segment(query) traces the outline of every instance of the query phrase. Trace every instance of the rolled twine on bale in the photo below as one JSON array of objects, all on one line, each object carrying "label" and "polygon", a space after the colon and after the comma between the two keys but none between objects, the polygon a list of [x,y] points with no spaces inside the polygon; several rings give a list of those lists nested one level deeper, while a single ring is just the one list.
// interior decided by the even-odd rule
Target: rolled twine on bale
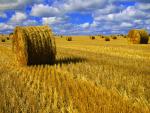
[{"label": "rolled twine on bale", "polygon": [[130,30],[128,34],[128,38],[129,42],[132,42],[134,44],[147,44],[149,39],[149,38],[148,34],[146,30],[145,30],[134,29]]},{"label": "rolled twine on bale", "polygon": [[24,65],[29,65],[46,64],[52,64],[55,62],[56,54],[56,49],[55,40],[51,30],[48,26],[34,26],[23,27],[19,26],[15,28],[13,38],[13,50],[16,54],[16,57],[19,64]]}]

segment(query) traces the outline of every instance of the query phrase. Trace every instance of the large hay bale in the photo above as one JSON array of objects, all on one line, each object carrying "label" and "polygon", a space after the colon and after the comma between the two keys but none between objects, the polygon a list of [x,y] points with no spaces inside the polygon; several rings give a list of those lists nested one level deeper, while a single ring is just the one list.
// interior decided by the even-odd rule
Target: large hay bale
[{"label": "large hay bale", "polygon": [[128,36],[128,40],[134,44],[147,44],[149,39],[149,37],[147,31],[143,30],[133,29],[129,31]]},{"label": "large hay bale", "polygon": [[13,36],[13,49],[16,54],[16,57],[19,64],[24,65],[28,65],[45,64],[52,64],[55,62],[56,52],[55,40],[51,30],[48,26],[31,26],[23,27],[19,26],[15,28]]}]

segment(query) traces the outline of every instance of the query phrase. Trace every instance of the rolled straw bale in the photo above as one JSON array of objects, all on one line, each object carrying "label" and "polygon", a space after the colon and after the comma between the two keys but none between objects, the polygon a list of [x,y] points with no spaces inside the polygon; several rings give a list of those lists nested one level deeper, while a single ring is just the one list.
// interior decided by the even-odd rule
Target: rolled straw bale
[{"label": "rolled straw bale", "polygon": [[105,36],[105,41],[110,41],[110,38],[107,36]]},{"label": "rolled straw bale", "polygon": [[1,42],[5,42],[5,39],[3,38],[2,37]]},{"label": "rolled straw bale", "polygon": [[8,37],[5,38],[8,40],[10,40],[10,38]]},{"label": "rolled straw bale", "polygon": [[72,37],[70,36],[71,37],[66,37],[67,42],[68,41],[72,41]]},{"label": "rolled straw bale", "polygon": [[10,39],[14,38],[13,37],[13,33],[10,33],[9,36]]},{"label": "rolled straw bale", "polygon": [[95,39],[95,36],[90,36],[90,39],[93,40]]},{"label": "rolled straw bale", "polygon": [[19,26],[15,28],[13,36],[13,49],[16,54],[16,57],[19,64],[23,65],[27,65],[44,64],[52,64],[55,62],[56,52],[55,40],[51,30],[48,26],[29,26],[23,27]]},{"label": "rolled straw bale", "polygon": [[134,44],[147,44],[149,39],[149,38],[148,34],[146,30],[133,29],[129,31],[128,36],[128,40]]},{"label": "rolled straw bale", "polygon": [[111,36],[113,40],[114,38],[114,40],[117,39],[117,36]]}]

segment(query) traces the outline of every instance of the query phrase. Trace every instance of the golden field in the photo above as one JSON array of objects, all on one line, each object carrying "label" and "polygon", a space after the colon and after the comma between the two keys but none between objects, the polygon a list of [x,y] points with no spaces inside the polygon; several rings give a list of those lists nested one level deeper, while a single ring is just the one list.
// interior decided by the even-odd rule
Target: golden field
[{"label": "golden field", "polygon": [[55,65],[41,65],[25,67],[21,67],[17,66],[14,53],[12,51],[12,46],[11,41],[4,42],[0,42],[0,109],[0,113],[150,113],[150,44],[144,45],[136,44],[136,45],[128,43],[126,38],[119,37],[115,40],[111,39],[107,42],[97,36],[95,40],[91,40],[88,36],[73,36],[71,41],[66,41],[65,37],[61,38],[57,37],[55,38],[57,49],[57,60]]}]

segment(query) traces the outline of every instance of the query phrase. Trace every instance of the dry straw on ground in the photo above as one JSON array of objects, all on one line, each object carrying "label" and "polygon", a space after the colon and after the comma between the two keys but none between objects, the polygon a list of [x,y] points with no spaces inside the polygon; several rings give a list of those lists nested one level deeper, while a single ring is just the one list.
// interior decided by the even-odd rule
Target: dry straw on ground
[{"label": "dry straw on ground", "polygon": [[149,37],[147,31],[143,30],[133,29],[129,31],[128,36],[128,40],[134,44],[147,44],[149,39]]},{"label": "dry straw on ground", "polygon": [[13,49],[16,54],[16,57],[19,64],[23,65],[27,65],[44,64],[53,64],[55,60],[56,52],[55,40],[51,30],[48,26],[34,26],[23,27],[19,26],[15,28],[13,38]]}]

